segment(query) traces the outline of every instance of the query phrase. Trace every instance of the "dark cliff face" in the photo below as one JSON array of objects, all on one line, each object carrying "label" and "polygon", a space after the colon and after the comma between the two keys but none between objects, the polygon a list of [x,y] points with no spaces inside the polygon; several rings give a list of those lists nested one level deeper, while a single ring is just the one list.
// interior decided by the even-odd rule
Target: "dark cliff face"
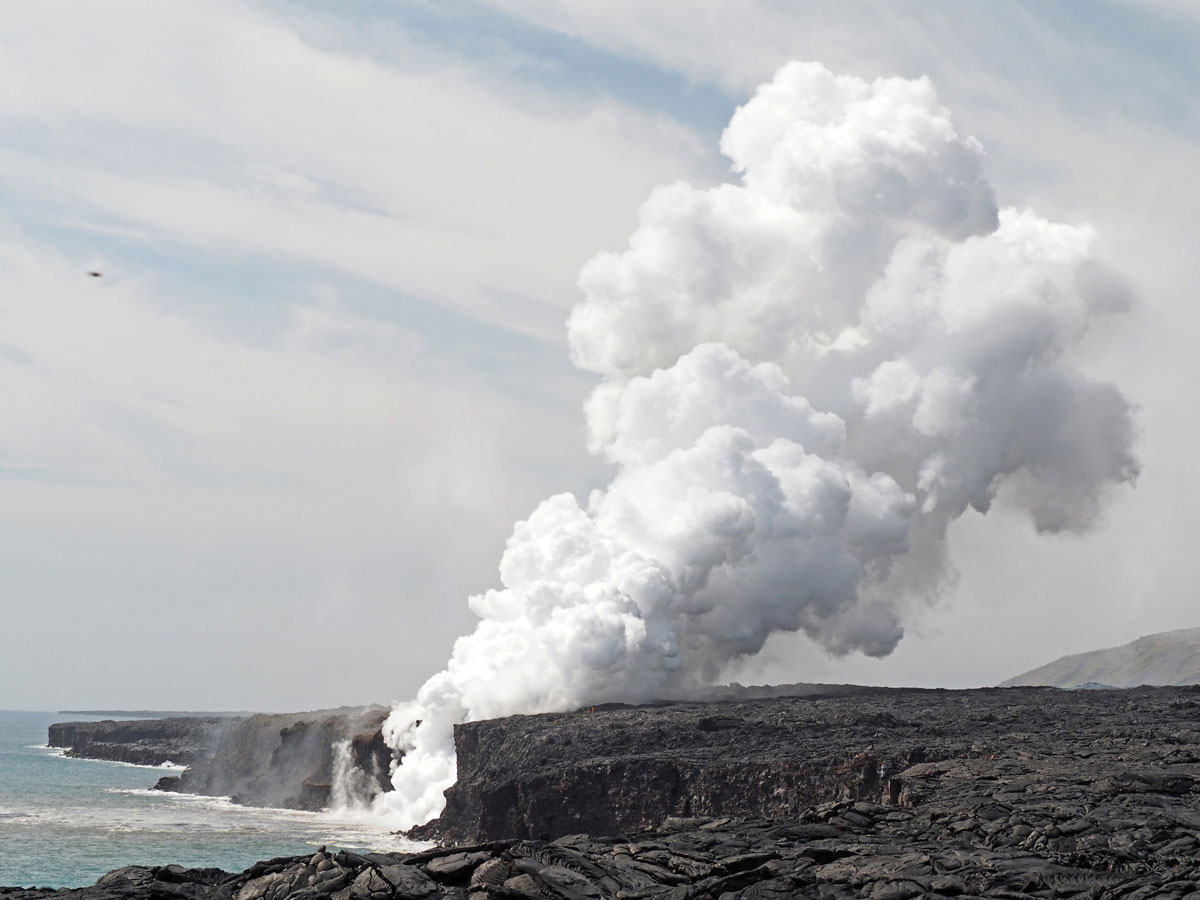
[{"label": "dark cliff face", "polygon": [[49,746],[66,747],[68,755],[156,766],[169,761],[190,767],[181,775],[164,777],[156,785],[159,789],[212,796],[228,796],[245,805],[318,810],[330,804],[335,765],[334,744],[345,740],[355,768],[363,773],[358,782],[372,792],[388,789],[391,756],[380,731],[388,710],[380,708],[356,708],[292,714],[260,714],[243,717],[175,718],[88,723],[72,722],[50,725]]},{"label": "dark cliff face", "polygon": [[739,702],[662,704],[652,707],[599,707],[562,715],[521,716],[457,726],[458,781],[447,793],[447,810],[426,832],[455,840],[514,838],[551,839],[568,833],[614,834],[655,826],[668,817],[720,816],[792,818],[805,808],[834,796],[888,803],[895,788],[889,776],[926,757],[925,745],[900,729],[895,742],[881,746],[870,737],[881,727],[869,714],[845,717],[836,742],[824,740],[827,724],[821,720],[831,709],[845,710],[844,702],[793,697]]},{"label": "dark cliff face", "polygon": [[67,756],[123,762],[152,766],[170,762],[180,765],[189,765],[211,752],[218,730],[229,720],[217,717],[174,717],[174,718],[116,721],[56,723],[49,726],[48,745],[67,749]]},{"label": "dark cliff face", "polygon": [[[803,810],[824,802],[857,801],[909,809],[951,784],[944,772],[995,781],[1013,777],[1013,763],[1035,768],[1041,759],[1049,778],[1124,778],[1131,767],[1152,778],[1192,777],[1175,763],[1200,760],[1200,732],[1194,731],[1197,701],[1183,689],[1141,690],[1101,694],[1040,689],[933,691],[864,688],[838,696],[796,697],[707,704],[682,703],[657,707],[597,708],[559,715],[519,716],[457,727],[458,781],[447,793],[447,807],[439,820],[415,831],[414,835],[454,841],[512,838],[551,839],[571,833],[618,834],[656,826],[668,817],[725,816],[794,820]],[[1180,740],[1188,743],[1190,756],[1180,756]]]},{"label": "dark cliff face", "polygon": [[[1000,898],[1050,900],[1142,900],[1193,897],[1200,882],[1200,796],[1191,777],[1168,770],[1195,764],[1200,703],[1190,698],[1151,698],[1145,709],[1154,718],[1140,721],[1138,711],[1126,704],[1118,717],[1130,731],[1092,734],[1101,750],[1047,742],[1056,751],[1042,759],[1021,750],[999,760],[994,754],[910,766],[900,777],[918,788],[906,806],[848,800],[826,803],[775,819],[675,818],[640,833],[607,836],[569,835],[553,841],[499,840],[408,854],[335,852],[263,861],[238,874],[176,866],[126,867],[105,875],[92,887],[71,891],[0,888],[0,900],[504,900],[910,900],[914,898]],[[1165,713],[1171,721],[1163,735],[1179,740],[1150,751],[1131,735],[1142,725]],[[966,729],[997,724],[969,709],[965,711]],[[1109,767],[1115,763],[1125,768],[1115,778]],[[1105,750],[1125,746],[1114,758]],[[1142,768],[1156,759],[1159,771]]]},{"label": "dark cliff face", "polygon": [[379,709],[293,714],[259,714],[228,723],[221,731],[211,755],[198,761],[174,783],[161,784],[166,789],[216,796],[228,796],[245,805],[318,810],[330,804],[335,764],[334,744],[346,740],[356,768],[368,775],[376,791],[387,789],[391,755],[382,738],[381,727],[389,711]]},{"label": "dark cliff face", "polygon": [[[633,708],[600,708],[563,715],[525,716],[459,727],[460,777],[439,827],[444,836],[513,832],[514,837],[408,854],[334,852],[265,861],[239,874],[174,866],[117,869],[91,888],[62,892],[0,888],[1,900],[136,900],[150,896],[175,900],[548,900],[633,900],[639,898],[730,900],[953,897],[1174,899],[1194,895],[1200,872],[1200,689],[1163,688],[1094,693],[1035,689],[956,691],[855,690],[832,696]],[[634,822],[688,809],[694,816],[660,818],[643,831]],[[572,831],[550,843],[521,833]],[[757,809],[756,817],[707,815],[718,806],[727,813]]]}]

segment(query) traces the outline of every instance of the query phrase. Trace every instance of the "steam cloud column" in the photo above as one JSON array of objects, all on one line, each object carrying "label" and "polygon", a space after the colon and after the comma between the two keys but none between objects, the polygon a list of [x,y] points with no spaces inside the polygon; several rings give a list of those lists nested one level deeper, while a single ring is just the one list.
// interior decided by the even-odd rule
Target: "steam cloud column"
[{"label": "steam cloud column", "polygon": [[436,816],[455,777],[453,723],[512,714],[562,710],[604,700],[640,701],[711,683],[730,661],[758,651],[772,632],[801,630],[832,654],[887,655],[902,637],[905,605],[935,595],[947,572],[945,529],[969,508],[985,513],[995,501],[1026,511],[1038,531],[1087,530],[1113,487],[1137,478],[1132,407],[1116,387],[1085,376],[1071,360],[1094,317],[1126,310],[1130,291],[1101,257],[1093,229],[1053,223],[1028,210],[998,209],[977,140],[959,134],[928,80],[837,77],[818,63],[790,63],[736,112],[720,142],[739,181],[703,189],[680,183],[659,187],[645,202],[627,250],[596,255],[581,271],[582,299],[568,320],[572,360],[602,378],[586,405],[590,448],[616,465],[613,481],[582,503],[569,493],[550,497],[515,528],[499,566],[503,587],[469,598],[479,626],[457,641],[447,667],[391,713],[386,732],[404,757],[378,809],[404,828]]}]

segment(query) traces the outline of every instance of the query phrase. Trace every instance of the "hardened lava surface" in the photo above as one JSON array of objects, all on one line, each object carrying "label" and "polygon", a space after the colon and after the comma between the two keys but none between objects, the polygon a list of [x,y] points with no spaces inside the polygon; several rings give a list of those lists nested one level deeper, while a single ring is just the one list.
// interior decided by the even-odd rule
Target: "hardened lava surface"
[{"label": "hardened lava surface", "polygon": [[[391,898],[510,898],[728,900],[759,898],[895,898],[931,897],[1044,898],[1185,898],[1200,891],[1200,689],[1163,688],[1110,692],[1016,689],[956,692],[861,689],[764,700],[583,710],[568,715],[518,717],[463,726],[457,736],[465,765],[439,828],[446,839],[487,838],[408,855],[334,852],[263,862],[240,874],[172,867],[118,869],[90,888],[59,893],[83,900],[154,897],[166,900],[387,900]],[[54,892],[0,889],[0,900],[44,900]]]},{"label": "hardened lava surface", "polygon": [[979,803],[1001,804],[983,836],[993,843],[1009,839],[1032,848],[1043,830],[1059,819],[1043,819],[1049,809],[1071,814],[1074,828],[1084,811],[1105,810],[1119,821],[1133,821],[1121,812],[1124,805],[1194,810],[1193,776],[1200,774],[1200,688],[1146,688],[1123,691],[1067,691],[1033,688],[956,691],[842,688],[804,695],[710,703],[679,703],[659,706],[590,708],[565,715],[520,716],[463,725],[457,729],[458,783],[448,791],[446,813],[426,832],[442,839],[555,838],[567,833],[620,833],[658,825],[667,817],[726,816],[795,821],[809,808],[829,801],[858,800],[958,822]]}]

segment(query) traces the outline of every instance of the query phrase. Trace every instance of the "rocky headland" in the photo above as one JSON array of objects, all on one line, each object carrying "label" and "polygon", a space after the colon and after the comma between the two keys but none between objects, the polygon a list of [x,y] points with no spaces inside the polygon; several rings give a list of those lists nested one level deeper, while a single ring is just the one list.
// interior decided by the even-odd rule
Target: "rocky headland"
[{"label": "rocky headland", "polygon": [[[1126,691],[1072,692],[1049,689],[942,691],[861,689],[759,700],[590,708],[563,715],[522,716],[461,726],[456,733],[461,774],[440,820],[422,831],[451,843],[417,854],[359,854],[342,851],[262,862],[242,873],[162,867],[118,869],[92,887],[56,894],[84,900],[155,897],[165,900],[384,900],[388,898],[688,898],[849,898],[975,897],[1182,898],[1200,891],[1200,688],[1145,688]],[[2,900],[43,900],[55,892],[0,888]]]},{"label": "rocky headland", "polygon": [[709,816],[794,821],[822,803],[852,801],[970,821],[964,810],[976,804],[1002,802],[1015,833],[998,826],[986,832],[995,845],[1023,844],[1032,832],[1071,814],[1073,821],[1116,800],[1191,808],[1200,796],[1192,792],[1200,764],[1200,687],[1073,693],[1054,689],[993,689],[962,691],[844,688],[839,693],[707,704],[682,703],[648,707],[595,707],[565,715],[518,716],[457,727],[458,781],[448,792],[444,815],[418,834],[451,842],[510,838],[551,840],[570,833],[628,833],[660,825],[665,819]]},{"label": "rocky headland", "polygon": [[174,717],[118,721],[57,723],[49,727],[48,745],[65,748],[68,756],[155,765],[171,762],[188,767],[179,775],[160,778],[155,786],[161,790],[216,796],[228,796],[242,805],[317,810],[330,804],[338,763],[338,744],[344,744],[342,765],[349,765],[356,774],[356,788],[369,794],[391,786],[388,779],[391,756],[380,731],[388,711],[382,707],[365,707],[287,714],[256,714],[233,717]]},{"label": "rocky headland", "polygon": [[201,716],[148,719],[115,720],[55,723],[48,728],[48,746],[65,749],[65,755],[76,758],[96,759],[152,766],[170,763],[186,766],[212,753],[220,729],[228,722],[223,717]]},{"label": "rocky headland", "polygon": [[318,810],[330,805],[338,761],[338,744],[343,744],[344,764],[358,774],[357,780],[363,791],[372,794],[389,787],[391,755],[380,731],[389,711],[381,707],[288,714],[259,714],[225,723],[217,735],[213,751],[192,763],[180,776],[160,779],[156,788],[212,796],[228,796],[241,805]]}]

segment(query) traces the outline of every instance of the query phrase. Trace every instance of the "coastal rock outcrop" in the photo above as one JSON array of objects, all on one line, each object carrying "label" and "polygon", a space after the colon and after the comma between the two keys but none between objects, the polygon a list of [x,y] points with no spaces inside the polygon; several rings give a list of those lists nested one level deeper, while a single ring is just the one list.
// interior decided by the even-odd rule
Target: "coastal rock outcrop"
[{"label": "coastal rock outcrop", "polygon": [[[558,716],[527,716],[463,726],[458,733],[463,775],[438,826],[444,836],[491,835],[488,839],[405,854],[332,851],[262,862],[239,874],[172,866],[119,868],[89,887],[70,891],[0,888],[0,900],[326,900],[522,900],[767,900],[771,898],[1082,898],[1134,900],[1192,897],[1200,884],[1200,688],[1150,688],[1126,691],[1070,692],[1047,689],[944,691],[844,689],[833,695],[636,707],[598,707]],[[644,828],[638,820],[688,808],[723,807],[726,815],[670,815]]]},{"label": "coastal rock outcrop", "polygon": [[57,723],[49,727],[49,746],[64,747],[68,756],[153,765],[171,762],[189,767],[182,774],[162,777],[155,785],[156,789],[213,796],[229,796],[243,805],[319,810],[331,803],[339,762],[359,773],[353,786],[370,794],[388,788],[391,755],[380,730],[388,711],[381,707],[358,707],[289,714],[258,714],[235,717],[178,717],[118,721]]},{"label": "coastal rock outcrop", "polygon": [[1195,809],[1175,805],[1166,814],[1155,800],[1179,795],[1116,790],[1103,808],[1088,812],[1055,806],[1052,798],[1025,806],[984,794],[967,804],[920,809],[854,801],[824,804],[786,821],[698,818],[666,820],[659,828],[628,835],[569,835],[553,841],[509,840],[439,848],[415,854],[333,852],[264,861],[236,875],[210,869],[127,867],[105,875],[92,887],[68,891],[0,888],[0,900],[131,900],[149,897],[161,900],[480,900],[766,900],[788,898],[899,900],[929,897],[994,898],[1179,898],[1193,894],[1200,877],[1196,832],[1200,819]]},{"label": "coastal rock outcrop", "polygon": [[224,717],[169,717],[171,718],[66,722],[49,725],[48,742],[49,747],[64,748],[67,756],[78,758],[97,759],[142,765],[157,766],[169,763],[187,766],[211,753],[219,730],[230,720]]},{"label": "coastal rock outcrop", "polygon": [[901,807],[1010,791],[1060,795],[1063,808],[1094,809],[1111,793],[1108,785],[1125,782],[1182,785],[1187,796],[1200,759],[1200,688],[1078,692],[1034,688],[955,691],[840,687],[836,692],[769,699],[631,707],[609,705],[556,715],[518,716],[457,726],[458,775],[441,818],[413,834],[451,842],[515,838],[553,839],[569,833],[623,833],[653,827],[670,817],[727,816],[793,821],[807,809],[826,802],[859,801]]},{"label": "coastal rock outcrop", "polygon": [[224,723],[216,736],[212,753],[196,760],[180,777],[159,779],[158,789],[215,796],[228,796],[241,805],[320,810],[331,802],[338,761],[336,745],[343,744],[344,762],[363,774],[359,780],[373,793],[389,788],[391,753],[380,732],[389,710],[379,707],[290,714],[259,714]]}]

